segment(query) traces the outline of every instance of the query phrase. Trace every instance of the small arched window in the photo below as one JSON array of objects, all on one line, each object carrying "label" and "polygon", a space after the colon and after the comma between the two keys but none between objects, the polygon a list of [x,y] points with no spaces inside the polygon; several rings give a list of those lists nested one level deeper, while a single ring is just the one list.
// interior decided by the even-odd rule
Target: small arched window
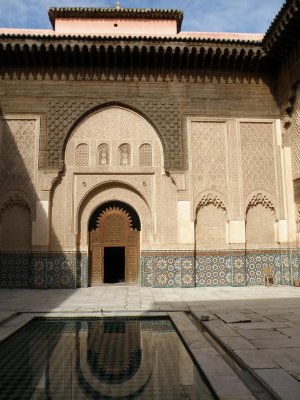
[{"label": "small arched window", "polygon": [[119,155],[120,165],[126,166],[127,165],[131,165],[131,148],[129,144],[126,143],[119,146]]},{"label": "small arched window", "polygon": [[81,144],[80,144],[76,147],[75,156],[75,165],[78,166],[88,166],[89,164],[89,149],[87,144],[83,143]]},{"label": "small arched window", "polygon": [[105,143],[98,145],[98,164],[101,165],[109,165],[110,163],[109,146],[109,145]]},{"label": "small arched window", "polygon": [[145,143],[140,146],[139,153],[139,165],[142,166],[151,166],[152,164],[152,148],[150,144]]}]

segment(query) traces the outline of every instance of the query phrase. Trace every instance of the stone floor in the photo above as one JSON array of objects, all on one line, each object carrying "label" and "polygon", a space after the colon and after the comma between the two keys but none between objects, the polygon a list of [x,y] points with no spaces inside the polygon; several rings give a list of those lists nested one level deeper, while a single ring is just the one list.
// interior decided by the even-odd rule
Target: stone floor
[{"label": "stone floor", "polygon": [[[223,393],[225,383],[232,378],[223,371],[217,371],[220,360],[213,363],[213,357],[217,357],[207,345],[203,345],[203,338],[190,329],[185,329],[186,322],[179,322],[185,318],[183,311],[191,311],[195,317],[217,342],[224,354],[230,354],[241,368],[251,372],[255,378],[268,388],[275,398],[287,400],[300,399],[300,288],[283,286],[273,287],[210,288],[170,289],[147,288],[107,285],[107,286],[69,290],[19,290],[0,289],[0,341],[24,324],[32,317],[30,313],[86,313],[98,313],[106,315],[138,312],[143,315],[151,311],[167,312],[183,331],[182,335],[191,345],[190,349],[199,363],[203,363],[209,374],[211,365],[220,385],[223,376]],[[265,393],[247,394],[242,395],[222,394],[219,398],[226,399],[270,399]],[[24,313],[16,318],[15,313]]]}]

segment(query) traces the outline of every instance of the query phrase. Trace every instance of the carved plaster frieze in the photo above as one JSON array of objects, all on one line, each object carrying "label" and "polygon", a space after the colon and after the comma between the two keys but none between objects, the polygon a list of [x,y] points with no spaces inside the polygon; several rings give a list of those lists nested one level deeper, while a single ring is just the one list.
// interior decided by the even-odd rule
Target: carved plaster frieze
[{"label": "carved plaster frieze", "polygon": [[129,175],[80,175],[75,175],[75,185],[74,189],[75,197],[75,209],[77,209],[85,196],[89,193],[95,190],[104,184],[113,184],[118,185],[120,182],[122,185],[126,184],[134,189],[140,193],[145,200],[148,205],[150,205],[152,200],[153,186],[153,180],[152,176],[147,175],[143,176]]}]

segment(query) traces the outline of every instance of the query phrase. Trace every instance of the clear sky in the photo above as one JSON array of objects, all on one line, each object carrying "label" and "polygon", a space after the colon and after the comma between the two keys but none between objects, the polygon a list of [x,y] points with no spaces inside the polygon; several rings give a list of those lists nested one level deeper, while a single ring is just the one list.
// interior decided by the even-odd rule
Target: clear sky
[{"label": "clear sky", "polygon": [[[237,32],[264,33],[284,3],[284,0],[124,0],[120,1],[122,8],[149,8],[180,9],[184,11],[183,31],[222,32]],[[49,7],[115,7],[116,0],[0,0],[0,27],[21,28],[28,28],[51,29],[47,13]]]}]

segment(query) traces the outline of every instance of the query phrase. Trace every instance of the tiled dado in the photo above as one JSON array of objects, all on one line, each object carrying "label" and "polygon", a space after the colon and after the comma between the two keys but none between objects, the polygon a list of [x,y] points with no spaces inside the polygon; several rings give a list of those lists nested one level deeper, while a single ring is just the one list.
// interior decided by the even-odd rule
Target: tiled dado
[{"label": "tiled dado", "polygon": [[144,251],[141,255],[141,285],[151,287],[178,287],[211,286],[235,286],[258,285],[264,284],[263,273],[264,267],[271,265],[275,271],[277,284],[282,284],[287,285],[292,284],[294,279],[299,277],[300,272],[299,265],[299,252],[294,249],[284,250],[266,250],[221,251],[182,252],[164,251]]},{"label": "tiled dado", "polygon": [[[300,277],[300,252],[294,249],[285,250],[212,251],[203,251],[195,253],[191,251],[142,251],[141,256],[141,285],[151,287],[171,287],[232,286],[263,285],[263,268],[268,265],[272,266],[275,272],[277,283],[286,285],[293,284],[293,280]],[[88,258],[86,253],[0,253],[0,288],[72,288],[88,286]]]},{"label": "tiled dado", "polygon": [[87,254],[73,252],[69,253],[0,253],[0,288],[37,288],[41,289],[50,288],[67,288],[86,287],[88,280]]},{"label": "tiled dado", "polygon": [[2,252],[0,255],[0,288],[28,288],[29,286],[31,259],[31,253],[8,253]]},{"label": "tiled dado", "polygon": [[186,252],[148,251],[146,252],[142,252],[141,257],[141,285],[151,287],[195,287],[195,273],[194,256],[193,252]]}]

